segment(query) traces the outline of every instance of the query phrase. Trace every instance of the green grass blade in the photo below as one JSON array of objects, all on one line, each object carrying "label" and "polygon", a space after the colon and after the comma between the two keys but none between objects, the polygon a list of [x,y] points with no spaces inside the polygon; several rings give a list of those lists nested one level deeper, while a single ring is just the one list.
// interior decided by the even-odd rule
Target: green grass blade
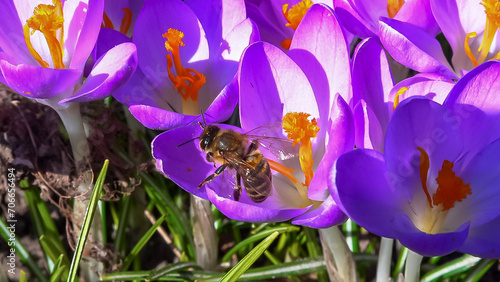
[{"label": "green grass blade", "polygon": [[235,281],[255,262],[272,243],[276,239],[280,233],[277,231],[275,231],[265,239],[254,248],[234,267],[220,280],[224,282],[231,281]]},{"label": "green grass blade", "polygon": [[497,260],[491,259],[483,259],[475,266],[470,271],[465,279],[466,282],[475,282],[480,281],[480,280],[489,269],[495,264]]},{"label": "green grass blade", "polygon": [[94,214],[97,208],[97,204],[100,198],[109,162],[108,160],[105,160],[103,167],[96,181],[87,210],[85,215],[83,224],[79,239],[77,243],[76,249],[74,253],[70,268],[70,271],[67,282],[72,282],[76,280],[77,274],[78,269],[84,248],[91,226]]},{"label": "green grass blade", "polygon": [[260,240],[268,236],[276,231],[280,233],[285,233],[289,232],[298,231],[300,230],[300,227],[294,226],[287,226],[283,227],[277,227],[267,230],[261,232],[252,236],[251,236],[244,240],[239,243],[226,253],[222,259],[222,263],[223,262],[229,261],[232,255],[248,245],[255,242]]},{"label": "green grass blade", "polygon": [[427,273],[422,277],[421,281],[432,281],[439,278],[448,277],[461,273],[466,271],[476,264],[476,263],[482,259],[475,257],[466,254],[466,255],[446,263],[432,270]]},{"label": "green grass blade", "polygon": [[350,250],[355,253],[360,252],[359,242],[358,235],[358,226],[355,222],[350,219],[348,219],[346,223],[343,226],[343,230],[345,234],[346,241]]},{"label": "green grass blade", "polygon": [[152,272],[151,273],[147,280],[153,281],[157,280],[163,276],[184,270],[191,269],[200,269],[201,271],[201,267],[194,263],[190,262],[181,262],[179,263],[171,264],[159,270]]},{"label": "green grass blade", "polygon": [[[35,276],[38,279],[43,282],[48,281],[42,271],[37,264],[32,258],[27,250],[22,244],[19,237],[15,236],[15,243],[8,246],[15,249],[16,253],[22,261],[24,265],[26,265]],[[9,244],[10,234],[8,227],[5,221],[0,217],[0,233],[3,238],[7,244]]]},{"label": "green grass blade", "polygon": [[159,226],[162,224],[165,218],[165,215],[158,219],[154,225],[149,228],[149,229],[137,243],[134,247],[130,252],[128,256],[124,259],[122,270],[127,270],[130,265],[138,254],[147,243],[154,234]]},{"label": "green grass blade", "polygon": [[407,256],[408,256],[408,250],[406,247],[402,247],[402,249],[398,258],[396,265],[392,274],[392,277],[394,281],[397,281],[397,279],[400,273],[404,272],[403,271]]}]

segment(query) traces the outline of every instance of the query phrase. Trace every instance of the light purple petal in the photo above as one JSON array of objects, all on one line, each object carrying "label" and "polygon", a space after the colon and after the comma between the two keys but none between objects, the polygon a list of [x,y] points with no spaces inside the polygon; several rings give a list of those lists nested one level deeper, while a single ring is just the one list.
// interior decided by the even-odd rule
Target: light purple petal
[{"label": "light purple petal", "polygon": [[126,42],[112,48],[97,61],[89,76],[78,92],[72,97],[61,101],[61,103],[72,102],[86,102],[103,99],[110,95],[117,89],[123,86],[133,74],[137,65],[137,57],[135,44],[130,42]]},{"label": "light purple petal", "polygon": [[[462,152],[463,148],[462,133],[456,123],[454,116],[447,108],[423,97],[413,97],[400,103],[396,109],[389,123],[386,133],[384,152],[388,168],[392,175],[394,185],[408,196],[408,201],[412,201],[415,193],[423,193],[420,176],[420,158],[421,154],[417,147],[423,148],[429,156],[430,163],[429,174],[427,179],[429,183],[437,177],[437,172],[441,169],[444,160],[455,161]],[[428,187],[431,196],[435,191],[436,185],[430,183]]]},{"label": "light purple petal", "polygon": [[318,208],[314,209],[303,214],[293,219],[292,223],[296,225],[301,225],[313,228],[327,228],[331,226],[340,224],[344,223],[347,219],[346,215],[340,209],[333,200],[330,195]]},{"label": "light purple petal", "polygon": [[178,127],[184,125],[188,124],[194,121],[197,117],[195,116],[185,115],[174,112],[170,110],[159,108],[153,106],[141,105],[133,105],[129,107],[129,109],[133,116],[146,127],[157,130],[165,130]]},{"label": "light purple petal", "polygon": [[326,152],[316,170],[313,178],[309,186],[308,197],[313,200],[323,201],[329,196],[328,185],[328,178],[334,163],[341,154],[354,148],[354,124],[353,115],[350,108],[340,95],[338,93],[335,97],[333,106],[330,113],[329,126],[327,130],[327,139]]},{"label": "light purple petal", "polygon": [[455,84],[450,80],[442,76],[435,74],[418,74],[414,76],[406,79],[396,84],[390,92],[388,98],[388,106],[390,109],[391,114],[394,101],[394,98],[399,90],[405,86],[409,89],[399,96],[399,101],[402,101],[407,98],[415,96],[424,96],[440,104],[442,104]]},{"label": "light purple petal", "polygon": [[500,217],[497,218],[481,226],[476,227],[470,229],[468,238],[464,244],[457,251],[466,253],[483,258],[494,258],[496,259],[500,257],[500,241],[497,239],[500,238]]},{"label": "light purple petal", "polygon": [[335,0],[334,2],[335,10],[340,20],[345,28],[353,34],[361,38],[366,38],[374,36],[378,33],[377,32],[375,25],[364,18],[358,12],[356,8],[352,6],[351,1],[347,0]]},{"label": "light purple petal", "polygon": [[320,108],[320,116],[327,117],[330,111],[331,106],[334,102],[335,93],[339,93],[348,102],[350,102],[352,95],[349,50],[343,31],[337,20],[335,13],[329,7],[322,5],[313,5],[308,11],[302,20],[295,33],[290,48],[289,55],[297,64],[307,76],[315,93],[317,102]]},{"label": "light purple petal", "polygon": [[309,207],[301,209],[277,209],[267,206],[267,200],[259,204],[250,204],[236,201],[223,197],[221,197],[211,189],[207,189],[208,199],[224,214],[228,217],[234,220],[250,222],[276,222],[285,221],[295,217],[307,211]]},{"label": "light purple petal", "polygon": [[355,52],[353,62],[353,100],[351,104],[354,107],[362,98],[374,112],[383,128],[387,126],[389,118],[388,112],[385,104],[387,95],[392,88],[394,83],[387,59],[384,51],[379,44],[377,40],[373,38],[369,38],[362,41],[358,46]]},{"label": "light purple petal", "polygon": [[32,99],[44,99],[49,98],[62,92],[75,85],[80,77],[82,72],[81,70],[61,69],[44,68],[39,66],[27,65],[12,65],[5,61],[0,61],[0,68],[5,79],[7,85],[19,94]]},{"label": "light purple petal", "polygon": [[109,50],[119,44],[127,42],[131,42],[131,39],[122,33],[118,31],[107,28],[101,28],[95,47],[92,53],[92,60],[96,61]]},{"label": "light purple petal", "polygon": [[416,228],[406,214],[397,214],[394,220],[394,230],[395,236],[403,245],[416,252],[424,256],[442,256],[457,250],[466,241],[469,231],[469,225],[466,223],[459,227],[456,231],[447,233],[430,234],[423,232]]},{"label": "light purple petal", "polygon": [[318,107],[311,87],[305,75],[300,69],[288,56],[275,46],[264,42],[258,42],[249,46],[244,53],[241,60],[239,74],[240,98],[240,114],[242,127],[247,130],[253,129],[271,122],[281,122],[283,115],[289,112],[304,112],[308,113],[313,117],[319,117]]},{"label": "light purple petal", "polygon": [[381,126],[377,118],[371,109],[364,101],[365,100],[361,100],[354,108],[353,114],[354,118],[355,128],[355,143],[357,148],[373,149],[378,151],[383,152],[384,140],[384,130]]},{"label": "light purple petal", "polygon": [[64,44],[66,52],[65,57],[71,58],[71,62],[68,68],[77,69],[83,69],[84,65],[93,49],[98,36],[102,21],[102,17],[104,9],[104,0],[95,0],[91,1],[88,1],[88,4],[83,1],[74,2],[70,1],[64,2],[63,12],[65,19],[72,14],[71,20],[65,20],[64,27],[66,38]]},{"label": "light purple petal", "polygon": [[393,19],[383,18],[379,22],[379,37],[381,42],[385,48],[393,58],[402,64],[412,69],[422,72],[432,72],[443,75],[450,78],[457,78],[453,72],[443,53],[439,42],[433,37],[421,29],[408,23],[401,22]]},{"label": "light purple petal", "polygon": [[[407,22],[419,27],[432,36],[436,36],[440,30],[435,18],[431,10],[430,0],[407,0],[395,16],[394,19],[404,22]],[[443,15],[439,17],[444,18]],[[445,14],[448,15],[448,13]]]},{"label": "light purple petal", "polygon": [[[395,215],[404,212],[408,207],[408,201],[391,184],[391,180],[382,153],[373,150],[365,149],[357,149],[341,155],[335,165],[330,181],[329,187],[335,202],[341,206],[348,217],[369,231],[380,236],[394,238],[395,236],[393,229],[393,219]],[[337,200],[335,195],[339,195]]]},{"label": "light purple petal", "polygon": [[214,122],[222,122],[228,119],[232,114],[238,102],[238,84],[237,79],[235,76],[232,81],[228,84],[222,90],[212,103],[205,113],[205,117],[211,117]]},{"label": "light purple petal", "polygon": [[38,64],[30,54],[26,45],[23,33],[23,25],[20,20],[14,4],[13,0],[3,2],[0,11],[0,26],[2,27],[0,30],[0,49],[8,55],[16,58],[16,64],[24,63],[25,64]]}]

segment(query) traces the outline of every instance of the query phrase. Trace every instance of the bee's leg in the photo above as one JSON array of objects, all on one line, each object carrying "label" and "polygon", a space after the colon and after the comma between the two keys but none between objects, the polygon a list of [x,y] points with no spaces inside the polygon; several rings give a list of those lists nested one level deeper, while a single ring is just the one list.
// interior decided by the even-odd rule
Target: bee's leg
[{"label": "bee's leg", "polygon": [[229,164],[224,164],[217,168],[217,169],[214,173],[208,176],[203,182],[198,185],[198,189],[205,184],[206,184],[214,180],[215,178],[216,177],[222,173],[227,166]]},{"label": "bee's leg", "polygon": [[233,195],[235,201],[239,201],[241,194],[242,189],[241,186],[241,175],[238,173],[236,173],[236,176],[237,184],[234,188]]}]

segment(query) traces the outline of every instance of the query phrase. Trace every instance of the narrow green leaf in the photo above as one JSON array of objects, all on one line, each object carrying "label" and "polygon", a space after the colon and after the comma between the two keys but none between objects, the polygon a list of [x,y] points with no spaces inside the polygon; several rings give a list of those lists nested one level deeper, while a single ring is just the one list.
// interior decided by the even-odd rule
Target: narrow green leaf
[{"label": "narrow green leaf", "polygon": [[19,282],[27,282],[26,273],[26,271],[25,273],[22,269],[21,272]]},{"label": "narrow green leaf", "polygon": [[64,272],[68,270],[67,266],[63,265],[59,267],[55,269],[55,271],[50,278],[50,282],[55,282],[64,281],[64,275],[63,277]]},{"label": "narrow green leaf", "polygon": [[402,247],[402,249],[398,258],[396,265],[392,274],[393,280],[395,281],[399,280],[397,279],[399,275],[399,274],[403,272],[404,264],[405,266],[406,259],[408,255],[408,250],[406,247]]},{"label": "narrow green leaf", "polygon": [[98,201],[99,201],[107,170],[109,164],[109,160],[105,160],[104,164],[98,177],[95,184],[84,219],[79,239],[77,243],[76,247],[71,264],[70,271],[67,282],[71,282],[76,281],[77,273],[82,255],[87,238],[90,231],[91,226],[92,222],[97,206]]},{"label": "narrow green leaf", "polygon": [[360,251],[359,245],[358,232],[358,226],[355,222],[350,219],[348,219],[346,223],[343,226],[343,230],[345,233],[346,242],[347,242],[349,248],[352,252],[356,252],[356,253]]},{"label": "narrow green leaf", "polygon": [[254,248],[224,276],[224,277],[220,280],[224,282],[229,281],[235,281],[254,263],[279,235],[279,231],[275,231],[265,239]]},{"label": "narrow green leaf", "polygon": [[421,281],[431,281],[440,278],[445,277],[449,277],[466,271],[476,264],[481,259],[476,257],[471,256],[466,254],[466,255],[446,263],[438,267],[427,273],[422,277]]},{"label": "narrow green leaf", "polygon": [[15,244],[9,241],[11,233],[8,228],[7,223],[0,217],[0,233],[9,247],[13,248],[17,252],[15,252],[19,257],[23,263],[23,264],[27,266],[30,270],[36,277],[38,279],[43,282],[47,282],[47,279],[40,268],[38,267],[37,263],[33,260],[28,251],[20,241],[19,237],[15,236]]},{"label": "narrow green leaf", "polygon": [[156,271],[151,272],[151,273],[147,279],[148,280],[154,281],[160,278],[165,275],[189,269],[197,269],[201,270],[201,267],[194,263],[190,262],[181,262],[177,263],[171,264]]},{"label": "narrow green leaf", "polygon": [[251,236],[244,240],[239,243],[226,253],[222,259],[223,262],[229,261],[229,260],[234,253],[238,252],[238,250],[250,244],[260,240],[268,236],[276,231],[280,233],[283,233],[296,231],[300,230],[300,227],[294,226],[286,226],[284,227],[277,227],[266,230],[252,236]]},{"label": "narrow green leaf", "polygon": [[129,213],[130,209],[131,197],[128,195],[124,196],[120,201],[122,204],[122,208],[119,214],[118,227],[116,233],[115,242],[115,248],[117,252],[121,255],[124,255],[126,246],[125,242],[126,234],[126,227],[128,226],[129,220]]},{"label": "narrow green leaf", "polygon": [[489,269],[495,264],[497,260],[491,259],[483,259],[477,264],[472,268],[465,279],[466,282],[475,282],[480,281],[480,280]]},{"label": "narrow green leaf", "polygon": [[137,243],[126,258],[125,257],[122,269],[123,270],[127,270],[133,260],[138,254],[154,234],[159,226],[162,224],[165,218],[165,214],[164,216],[160,217],[153,226],[151,226],[148,230],[143,236]]}]

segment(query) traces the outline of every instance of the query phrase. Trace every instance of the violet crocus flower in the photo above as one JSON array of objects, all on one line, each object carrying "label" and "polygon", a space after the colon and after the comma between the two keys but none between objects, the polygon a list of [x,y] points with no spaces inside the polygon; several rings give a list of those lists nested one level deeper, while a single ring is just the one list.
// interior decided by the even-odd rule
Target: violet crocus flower
[{"label": "violet crocus flower", "polygon": [[68,131],[77,162],[82,158],[82,152],[76,153],[76,142],[83,142],[85,135],[80,121],[78,104],[68,103],[70,101],[85,101],[102,99],[124,84],[134,71],[137,63],[135,44],[129,43],[118,45],[102,56],[96,63],[84,82],[82,76],[84,65],[95,44],[100,27],[104,2],[100,0],[56,1],[38,1],[26,3],[25,1],[7,1],[0,12],[0,24],[2,28],[0,35],[0,46],[3,51],[0,55],[0,80],[21,95],[52,107],[59,113]]},{"label": "violet crocus flower", "polygon": [[378,32],[379,18],[384,17],[398,20],[418,27],[422,29],[426,32],[435,36],[439,31],[439,29],[430,8],[430,0],[352,0],[334,0],[334,6],[340,20],[348,31],[361,38],[378,37]]},{"label": "violet crocus flower", "polygon": [[499,236],[500,210],[498,203],[500,195],[498,191],[500,172],[498,163],[500,158],[500,131],[491,129],[499,127],[500,107],[498,100],[500,63],[495,61],[482,64],[465,75],[451,91],[443,106],[424,97],[415,97],[401,102],[397,107],[389,123],[385,137],[384,153],[368,149],[358,149],[344,154],[336,161],[330,182],[330,188],[347,215],[369,231],[381,236],[398,239],[403,245],[422,255],[429,256],[444,255],[454,251],[462,252],[485,258],[500,258]]},{"label": "violet crocus flower", "polygon": [[379,36],[383,45],[394,58],[403,65],[421,72],[435,72],[453,78],[460,76],[474,67],[490,59],[498,59],[499,48],[495,38],[498,28],[497,24],[500,13],[498,9],[498,1],[494,0],[475,1],[463,0],[451,0],[439,1],[431,0],[431,9],[442,32],[452,48],[453,54],[452,60],[453,67],[449,64],[442,51],[441,46],[435,38],[419,28],[394,19],[380,19]]},{"label": "violet crocus flower", "polygon": [[[225,173],[198,189],[198,185],[209,175],[214,173],[214,164],[206,161],[206,154],[201,151],[198,142],[191,142],[179,147],[181,143],[200,136],[202,129],[196,124],[167,131],[156,137],[152,144],[154,157],[160,170],[181,187],[191,193],[211,201],[222,213],[235,220],[255,222],[272,222],[293,219],[292,223],[318,228],[325,228],[342,222],[347,218],[339,210],[327,189],[327,175],[337,156],[354,147],[354,124],[350,107],[343,99],[351,97],[349,54],[345,38],[332,10],[322,5],[314,5],[307,13],[294,36],[288,56],[270,43],[257,42],[247,48],[242,57],[238,74],[240,98],[240,109],[241,129],[222,124],[221,128],[230,128],[239,132],[254,134],[265,129],[265,137],[272,137],[271,147],[286,155],[291,143],[295,143],[298,157],[284,160],[273,154],[273,149],[260,148],[271,167],[273,188],[271,195],[261,203],[253,202],[244,191],[238,202],[233,199],[234,173]],[[288,146],[281,147],[282,142],[287,142]],[[333,54],[328,50],[336,50]]]},{"label": "violet crocus flower", "polygon": [[240,57],[245,47],[250,43],[259,39],[258,29],[251,20],[247,19],[243,1],[224,0],[212,1],[149,0],[145,2],[136,22],[133,41],[137,44],[139,59],[139,65],[144,77],[135,78],[135,85],[130,87],[128,93],[121,93],[119,100],[126,104],[133,115],[147,127],[157,129],[167,129],[188,124],[198,117],[202,108],[207,122],[224,121],[231,115],[238,100],[235,75]]},{"label": "violet crocus flower", "polygon": [[285,50],[289,49],[293,35],[299,24],[310,7],[314,4],[322,3],[330,7],[333,7],[333,0],[287,0],[245,0],[248,17],[255,21],[259,28],[262,40],[273,44],[279,46]]}]

